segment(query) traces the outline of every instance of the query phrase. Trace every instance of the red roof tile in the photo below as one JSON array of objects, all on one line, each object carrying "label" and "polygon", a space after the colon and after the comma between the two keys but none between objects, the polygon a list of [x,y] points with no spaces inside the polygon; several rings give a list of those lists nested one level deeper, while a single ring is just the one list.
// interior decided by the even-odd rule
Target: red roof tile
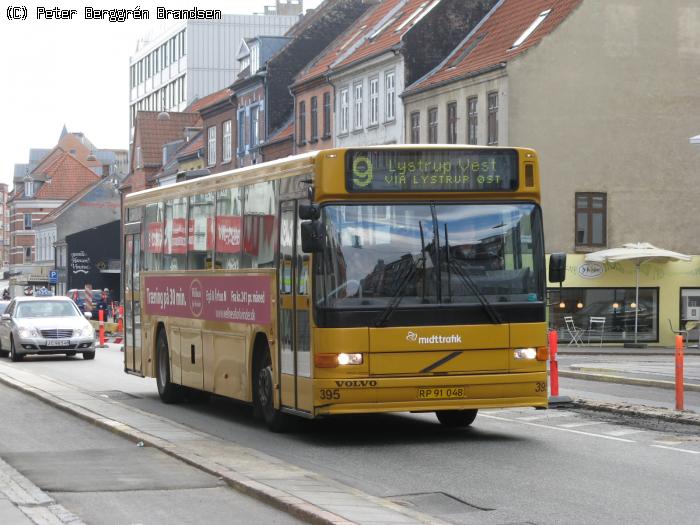
[{"label": "red roof tile", "polygon": [[61,158],[51,165],[45,172],[50,179],[42,185],[36,193],[36,199],[55,199],[59,200],[68,199],[72,197],[87,186],[95,183],[100,177],[87,167],[68,153],[64,153]]},{"label": "red roof tile", "polygon": [[227,87],[219,91],[210,94],[206,96],[195,100],[188,106],[184,110],[185,113],[196,113],[208,107],[228,99],[232,94],[231,90]]},{"label": "red roof tile", "polygon": [[158,115],[162,112],[148,111],[138,111],[136,118],[136,130],[135,135],[138,142],[133,143],[135,147],[140,145],[143,165],[160,166],[162,159],[162,148],[164,144],[183,138],[183,130],[187,127],[201,127],[201,116],[197,113],[169,112],[167,119],[159,120]]},{"label": "red roof tile", "polygon": [[375,56],[400,44],[403,37],[414,25],[415,21],[419,19],[423,13],[413,14],[425,3],[424,10],[435,6],[439,0],[383,0],[369,15],[366,22],[366,26],[359,37],[342,52],[338,61],[333,64],[334,69],[344,67],[356,62]]},{"label": "red roof tile", "polygon": [[[404,94],[420,91],[437,85],[452,81],[506,62],[539,43],[545,36],[551,32],[580,4],[582,0],[506,0],[493,10],[478,29],[461,43],[437,68],[405,90]],[[545,19],[521,45],[513,50],[512,45],[538,17],[538,15],[548,9],[552,10]]]}]

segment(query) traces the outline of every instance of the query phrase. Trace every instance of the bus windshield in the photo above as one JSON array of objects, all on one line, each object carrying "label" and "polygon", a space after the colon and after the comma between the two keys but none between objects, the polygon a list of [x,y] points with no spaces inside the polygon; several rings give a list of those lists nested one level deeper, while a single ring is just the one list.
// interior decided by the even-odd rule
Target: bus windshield
[{"label": "bus windshield", "polygon": [[394,308],[430,304],[481,304],[493,322],[501,322],[491,304],[543,301],[540,262],[543,258],[541,216],[538,207],[533,204],[454,204],[423,203],[417,204],[326,205],[321,215],[326,231],[324,255],[316,265],[315,300],[317,306],[332,309]]}]

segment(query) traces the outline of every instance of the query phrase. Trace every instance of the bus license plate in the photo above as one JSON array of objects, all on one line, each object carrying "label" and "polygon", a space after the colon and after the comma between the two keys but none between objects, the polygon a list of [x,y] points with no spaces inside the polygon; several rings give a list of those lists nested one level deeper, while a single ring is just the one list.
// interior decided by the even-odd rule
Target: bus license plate
[{"label": "bus license plate", "polygon": [[457,399],[466,397],[466,391],[465,387],[434,387],[432,388],[422,387],[418,389],[418,399]]},{"label": "bus license plate", "polygon": [[70,340],[46,340],[46,346],[54,346],[58,347],[67,346],[70,344]]}]

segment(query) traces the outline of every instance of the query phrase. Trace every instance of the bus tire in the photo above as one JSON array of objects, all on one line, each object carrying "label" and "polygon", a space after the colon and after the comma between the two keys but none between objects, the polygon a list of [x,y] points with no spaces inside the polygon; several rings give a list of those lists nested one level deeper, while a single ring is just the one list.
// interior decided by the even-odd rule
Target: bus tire
[{"label": "bus tire", "polygon": [[180,386],[171,382],[170,377],[170,363],[167,336],[163,328],[158,333],[156,345],[156,374],[158,393],[163,403],[172,404],[180,402],[182,397],[182,392]]},{"label": "bus tire", "polygon": [[461,428],[470,426],[475,419],[478,411],[477,409],[468,409],[466,410],[454,410],[436,411],[437,418],[442,425],[451,428]]},{"label": "bus tire", "polygon": [[274,380],[272,370],[269,348],[265,348],[257,350],[254,357],[253,378],[253,400],[255,412],[261,414],[266,424],[271,431],[280,433],[286,431],[289,427],[289,416],[274,408]]}]

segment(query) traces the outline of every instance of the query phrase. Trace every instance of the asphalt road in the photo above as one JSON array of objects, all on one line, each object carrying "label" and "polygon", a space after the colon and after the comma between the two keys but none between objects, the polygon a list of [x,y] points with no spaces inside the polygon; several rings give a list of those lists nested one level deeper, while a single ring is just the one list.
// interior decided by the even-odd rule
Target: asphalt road
[{"label": "asphalt road", "polygon": [[[143,524],[179,523],[186,524],[294,524],[303,522],[237,492],[218,479],[150,447],[140,447],[107,431],[57,410],[30,396],[0,384],[0,458],[52,497],[67,510],[85,523],[96,524],[136,523]],[[10,515],[6,504],[3,524],[24,523],[18,510]]]},{"label": "asphalt road", "polygon": [[113,348],[99,352],[94,362],[76,359],[32,359],[13,364],[63,381],[190,426],[216,436],[255,449],[348,484],[379,497],[392,499],[456,523],[639,523],[696,523],[700,508],[697,488],[700,484],[700,440],[696,427],[677,429],[628,424],[613,417],[565,410],[538,411],[526,409],[481,412],[471,429],[458,431],[442,428],[431,414],[405,414],[323,420],[303,424],[296,433],[278,435],[270,433],[252,417],[250,408],[217,397],[208,402],[163,405],[158,399],[154,381],[127,376],[122,371],[121,354]]}]

